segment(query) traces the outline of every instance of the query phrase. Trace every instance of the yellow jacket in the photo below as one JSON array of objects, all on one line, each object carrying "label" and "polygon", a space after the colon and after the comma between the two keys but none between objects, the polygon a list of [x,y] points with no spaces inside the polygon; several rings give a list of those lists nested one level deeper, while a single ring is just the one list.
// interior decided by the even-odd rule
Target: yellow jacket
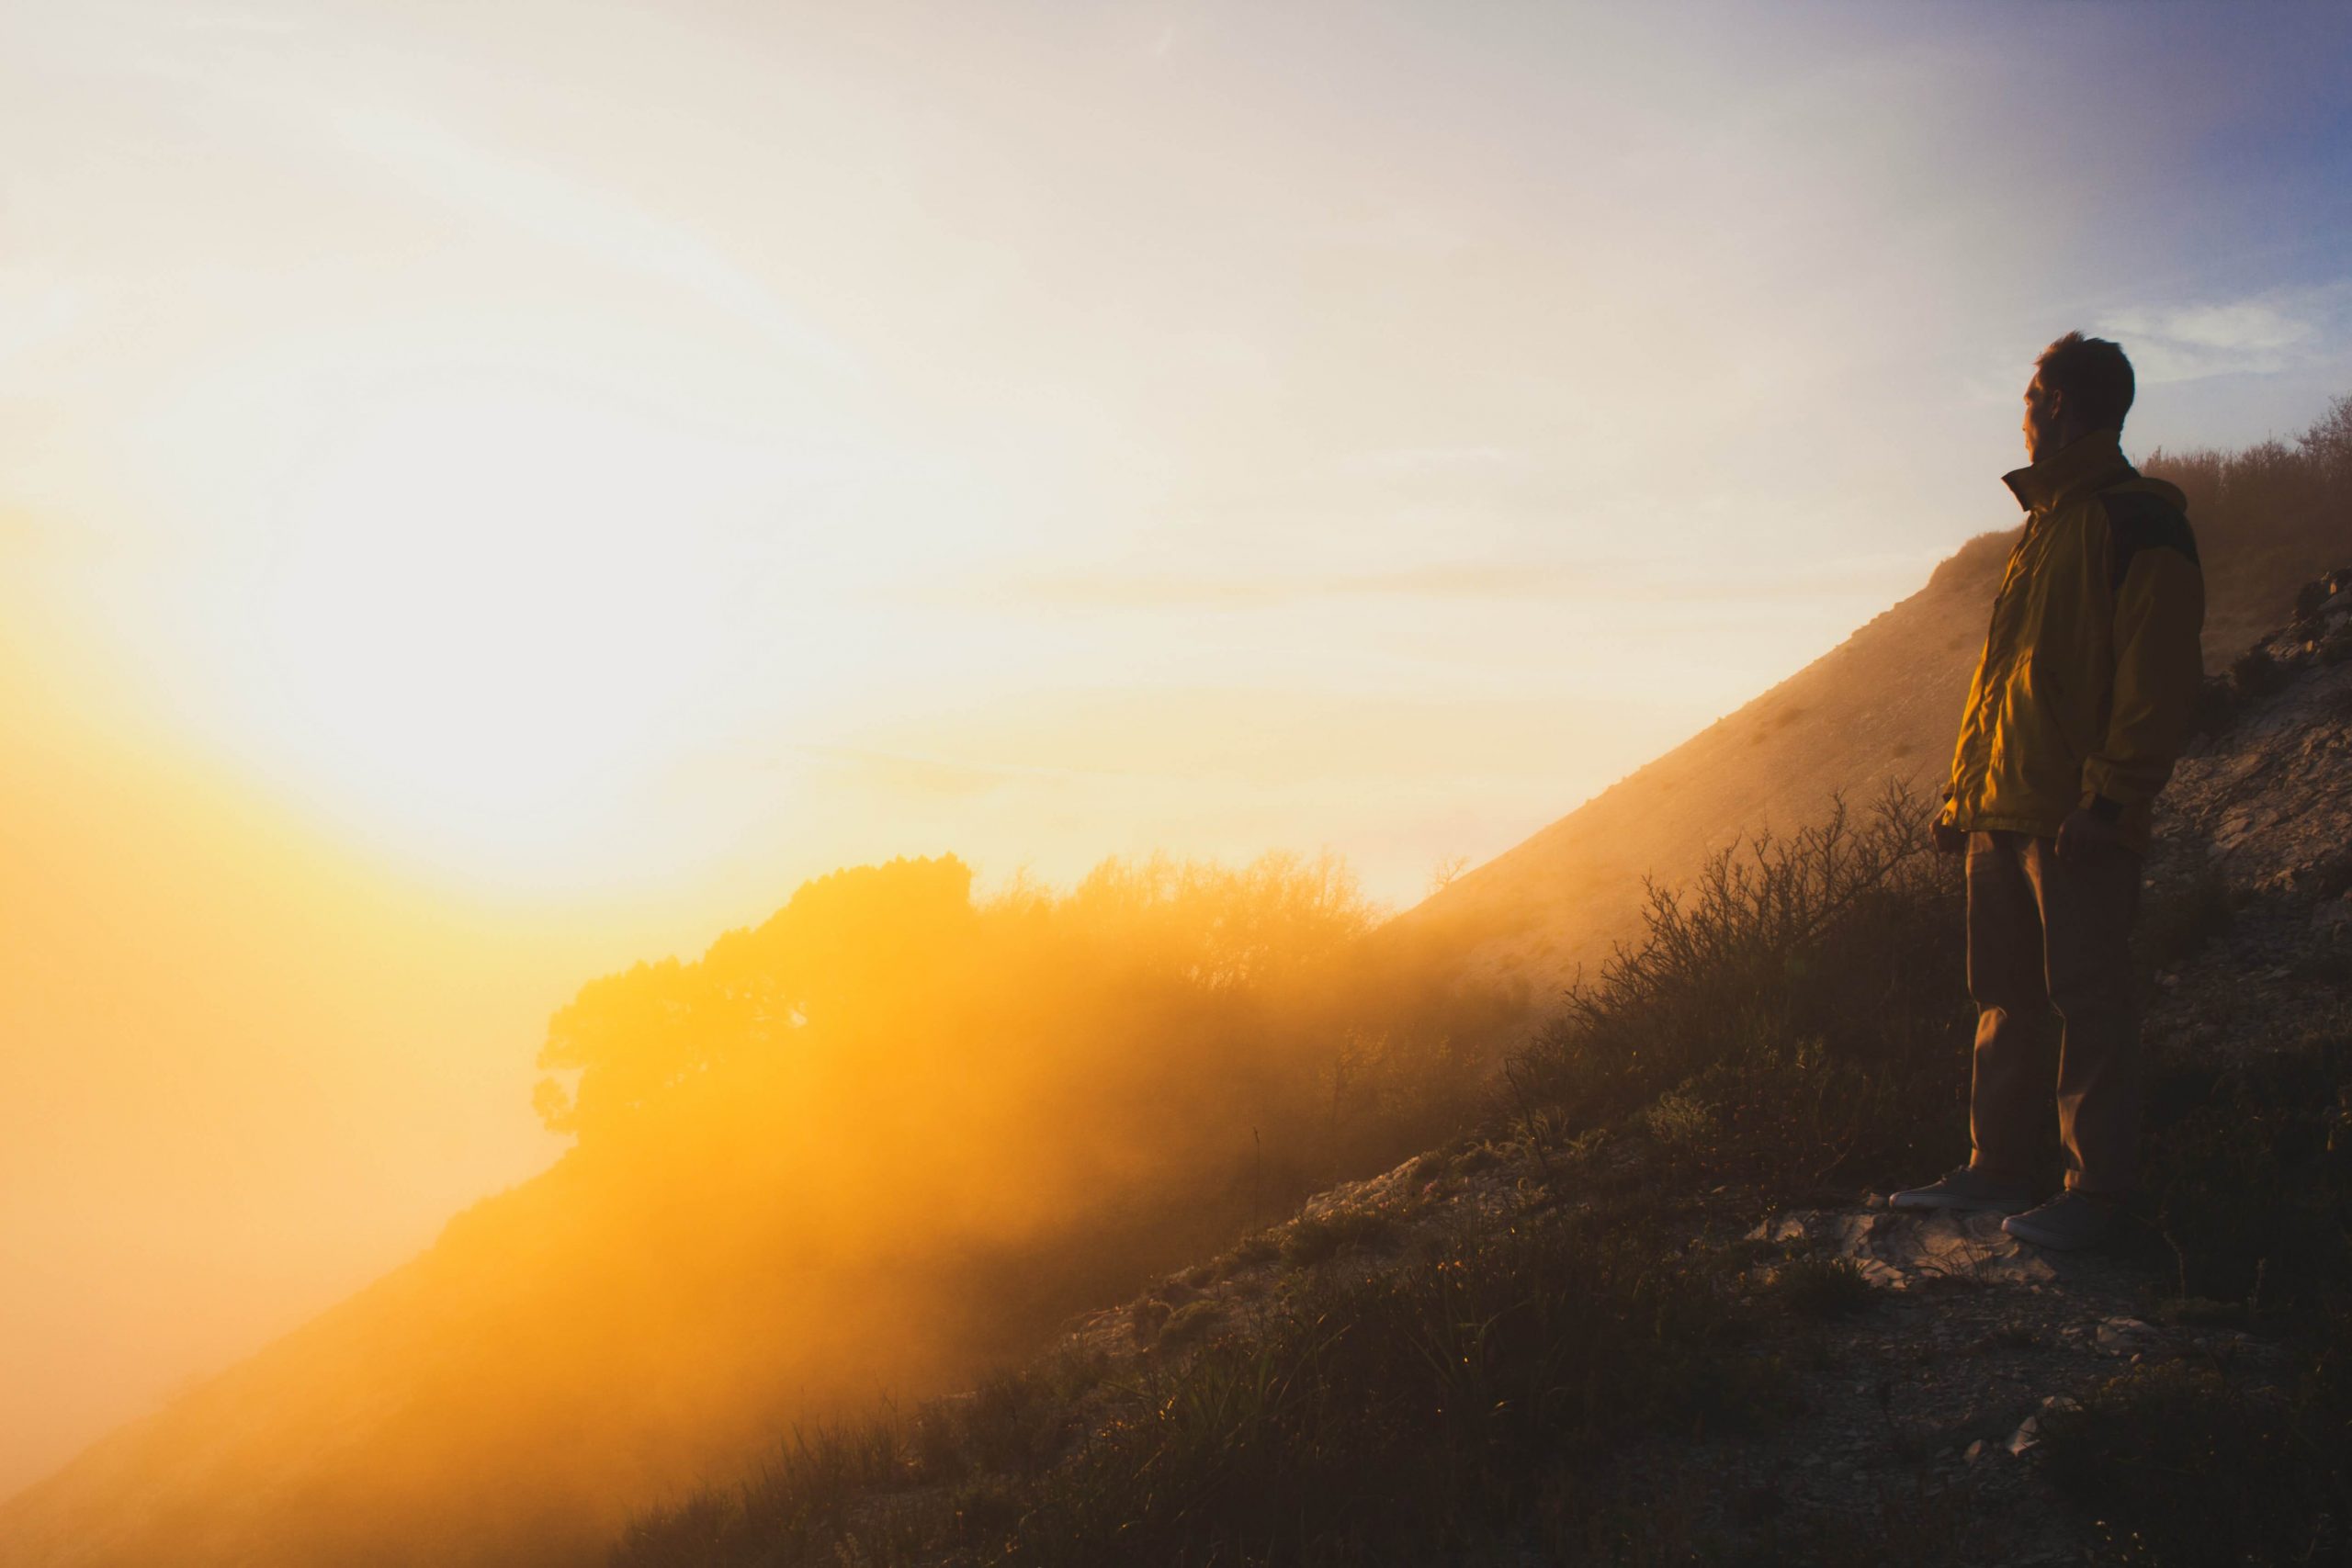
[{"label": "yellow jacket", "polygon": [[2051,837],[2072,809],[2084,806],[2118,825],[2128,846],[2145,851],[2153,806],[2188,736],[2202,677],[2203,583],[2194,539],[2177,488],[2139,476],[2120,454],[2118,432],[2096,432],[2004,479],[2029,513],[2025,532],[2008,558],[1960,728],[1943,820],[1963,830],[2008,829]]}]

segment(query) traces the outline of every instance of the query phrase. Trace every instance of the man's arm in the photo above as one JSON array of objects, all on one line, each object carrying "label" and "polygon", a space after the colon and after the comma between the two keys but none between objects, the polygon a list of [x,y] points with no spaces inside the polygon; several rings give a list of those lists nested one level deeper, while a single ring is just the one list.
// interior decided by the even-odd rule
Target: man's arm
[{"label": "man's arm", "polygon": [[2202,678],[2200,635],[2205,606],[2201,570],[2186,518],[2153,497],[2109,497],[2110,558],[2115,597],[2113,637],[2114,678],[2109,724],[2101,745],[2083,765],[2081,807],[2111,825],[2126,807],[2150,801],[2165,786],[2190,732]]}]

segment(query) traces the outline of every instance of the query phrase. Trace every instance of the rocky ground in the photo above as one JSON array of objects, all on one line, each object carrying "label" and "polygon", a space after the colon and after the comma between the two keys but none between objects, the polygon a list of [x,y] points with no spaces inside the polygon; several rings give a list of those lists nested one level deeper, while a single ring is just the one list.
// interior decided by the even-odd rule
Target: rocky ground
[{"label": "rocky ground", "polygon": [[1802,1416],[1769,1441],[1723,1454],[1721,1473],[1751,1509],[1789,1510],[1831,1537],[1906,1512],[1973,1532],[1972,1562],[2018,1563],[2080,1562],[2097,1541],[2099,1523],[2065,1506],[2038,1473],[2041,1422],[2053,1409],[2071,1408],[2128,1365],[2188,1357],[2216,1366],[2247,1387],[2275,1387],[2289,1365],[2281,1348],[2238,1329],[2156,1323],[2141,1314],[2169,1297],[2162,1269],[2148,1255],[2048,1255],[2005,1235],[1996,1216],[1952,1217],[1867,1210],[1781,1215],[1753,1234],[1856,1259],[1882,1297],[1856,1314],[1830,1356],[1815,1358],[1804,1379]]},{"label": "rocky ground", "polygon": [[2240,1053],[2290,1043],[2312,1029],[2345,1026],[2344,982],[2352,978],[2352,568],[2305,589],[2306,614],[2235,658],[2230,673],[2208,682],[2212,727],[2181,764],[2160,803],[2157,842],[2150,857],[2144,924],[2160,948],[2159,996],[2148,1013],[2150,1045]]},{"label": "rocky ground", "polygon": [[[2157,1248],[2145,1244],[2087,1257],[2043,1253],[2002,1233],[1998,1219],[1892,1212],[1875,1193],[1843,1207],[1770,1213],[1738,1230],[1739,1196],[1720,1194],[1692,1241],[1740,1258],[1761,1296],[1789,1267],[1844,1258],[1864,1284],[1851,1301],[1828,1303],[1829,1330],[1814,1314],[1762,1313],[1751,1354],[1781,1359],[1793,1372],[1787,1416],[1762,1433],[1654,1443],[1620,1460],[1619,1492],[1681,1522],[1690,1548],[1769,1530],[1786,1549],[1832,1551],[1840,1540],[1883,1540],[1887,1529],[1934,1531],[1951,1561],[2019,1564],[2080,1562],[2098,1543],[2101,1525],[2067,1506],[2039,1473],[2040,1422],[2133,1364],[2192,1357],[2252,1390],[2275,1386],[2288,1365],[2282,1348],[2239,1328],[2150,1320],[2175,1293]],[[1456,1170],[1425,1156],[1373,1179],[1333,1190],[1296,1218],[1227,1258],[1167,1279],[1135,1301],[1079,1321],[1062,1349],[1105,1368],[1172,1359],[1217,1331],[1243,1330],[1306,1275],[1373,1271],[1439,1249],[1460,1229],[1505,1223],[1540,1190],[1509,1163]],[[1105,1377],[1102,1388],[1135,1387],[1130,1379]]]}]

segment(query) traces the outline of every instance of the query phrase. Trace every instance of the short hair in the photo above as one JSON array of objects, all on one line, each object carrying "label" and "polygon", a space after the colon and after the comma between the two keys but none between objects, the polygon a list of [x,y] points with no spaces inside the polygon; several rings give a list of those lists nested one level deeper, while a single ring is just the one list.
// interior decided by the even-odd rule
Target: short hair
[{"label": "short hair", "polygon": [[2100,338],[2089,338],[2072,331],[2050,344],[2035,362],[2042,385],[2064,395],[2066,406],[2088,430],[2120,429],[2135,397],[2135,377],[2129,360],[2117,343]]}]

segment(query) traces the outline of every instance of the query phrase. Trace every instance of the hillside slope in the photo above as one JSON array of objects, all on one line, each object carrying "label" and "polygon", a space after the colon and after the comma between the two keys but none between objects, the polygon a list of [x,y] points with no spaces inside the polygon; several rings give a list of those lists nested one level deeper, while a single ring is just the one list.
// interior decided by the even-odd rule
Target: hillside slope
[{"label": "hillside slope", "polygon": [[[1939,793],[1999,574],[2019,530],[1981,536],[1938,567],[1924,588],[1864,625],[1835,649],[1493,861],[1467,872],[1397,920],[1393,937],[1450,954],[1471,971],[1520,985],[1537,1006],[1581,969],[1589,973],[1639,928],[1645,875],[1671,885],[1687,879],[1710,853],[1763,829],[1786,833],[1817,821],[1833,792],[1866,798],[1888,780],[1911,780],[1930,795]],[[2352,399],[2346,399],[2291,448],[2274,444],[2242,453],[2151,457],[2142,468],[2183,487],[2203,553],[2209,599],[2204,644],[2209,670],[2222,669],[2267,629],[2301,583],[2337,565],[2352,545]],[[2014,507],[1995,484],[1986,507]]]},{"label": "hillside slope", "polygon": [[[1586,1562],[2183,1565],[2342,1562],[2352,1550],[2352,568],[2333,574],[2231,683],[2160,816],[2141,957],[2153,998],[2152,1187],[2110,1251],[2052,1256],[2003,1235],[1996,1218],[1890,1212],[1881,1193],[1963,1147],[1968,1019],[1957,988],[1958,875],[1914,838],[1849,834],[1829,857],[1801,849],[1710,908],[1736,929],[1702,962],[1618,970],[1568,1045],[1668,1040],[1702,1014],[1716,1027],[1662,1068],[1532,1054],[1524,1100],[1476,1134],[1309,1201],[1294,1219],[1074,1325],[1053,1355],[968,1395],[783,1449],[763,1480],[641,1519],[622,1540],[616,1568],[1250,1562],[1547,1564]],[[1747,1019],[1724,1021],[1714,971],[1741,952]],[[1815,916],[1799,929],[1780,924],[1775,866]],[[1877,872],[1841,886],[1829,866],[1893,851]]]}]

